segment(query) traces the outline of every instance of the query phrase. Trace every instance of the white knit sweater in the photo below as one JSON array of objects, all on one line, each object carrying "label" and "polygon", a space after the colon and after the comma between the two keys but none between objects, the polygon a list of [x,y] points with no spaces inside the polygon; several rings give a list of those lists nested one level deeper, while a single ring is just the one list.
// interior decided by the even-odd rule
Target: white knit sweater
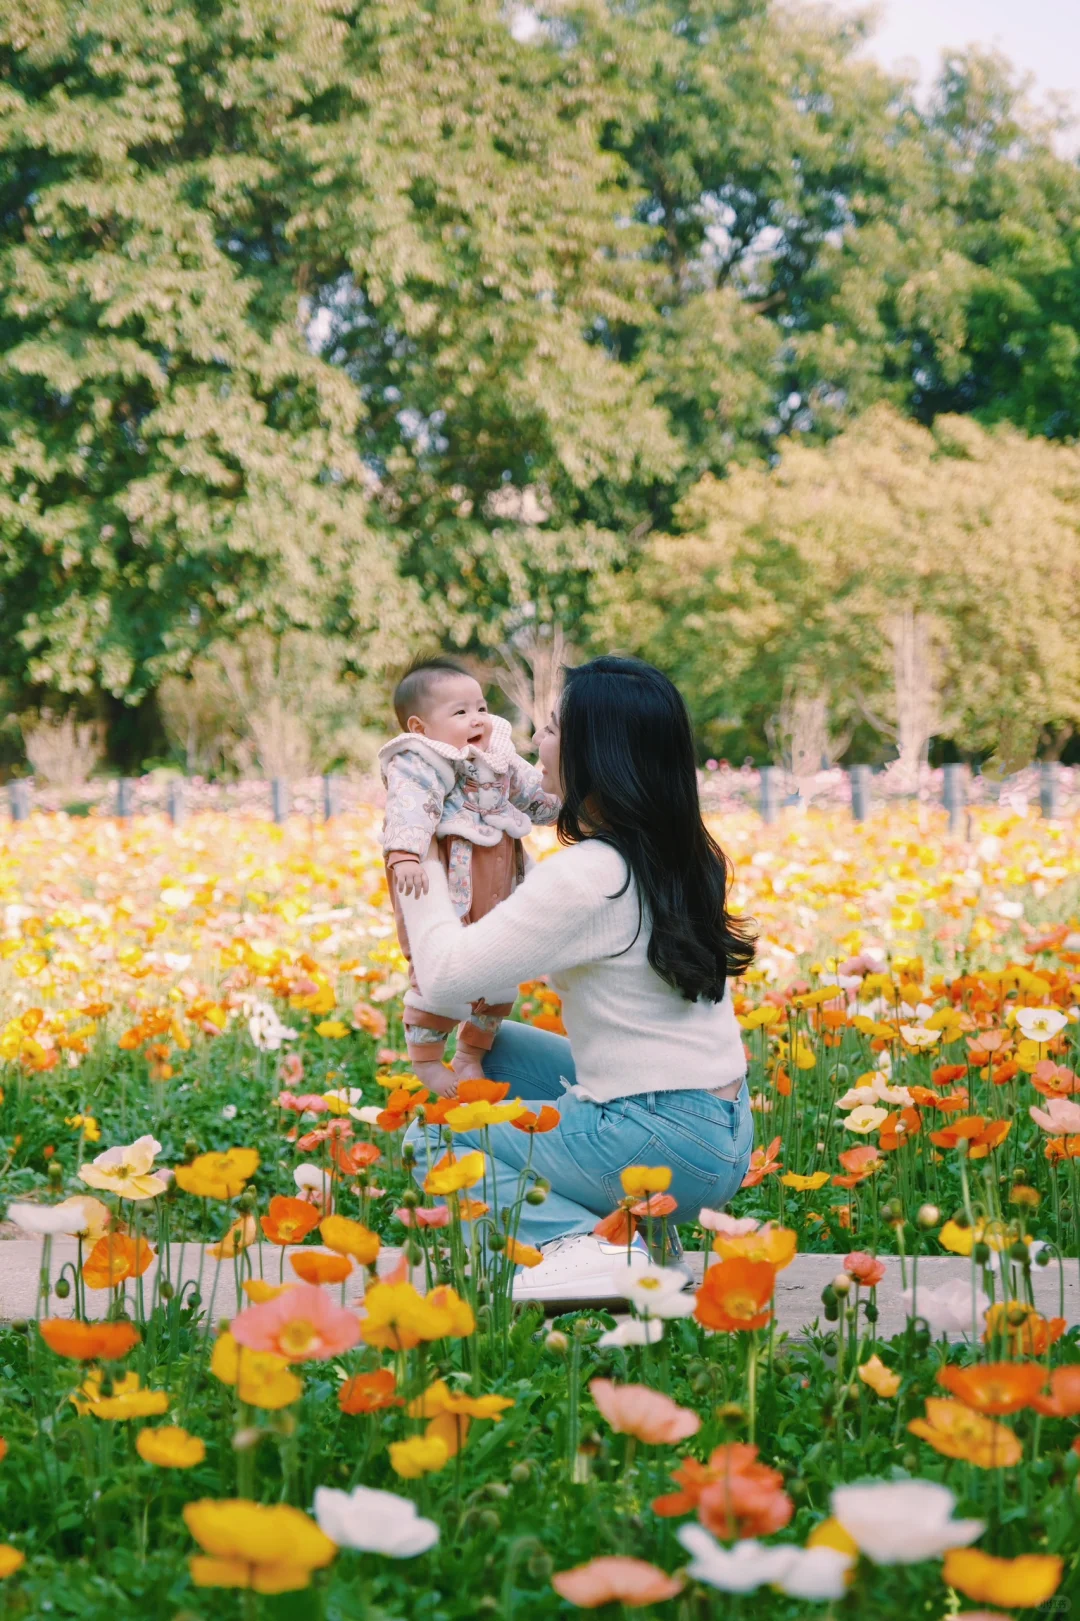
[{"label": "white knit sweater", "polygon": [[427,896],[402,898],[415,972],[423,995],[431,1006],[464,1005],[482,996],[491,1001],[509,985],[546,975],[560,994],[580,1092],[600,1102],[649,1091],[724,1087],[739,1079],[747,1066],[729,990],[720,1003],[690,1003],[659,977],[647,961],[648,919],[640,926],[636,885],[631,881],[624,894],[613,899],[627,878],[624,858],[602,841],[584,840],[533,866],[517,890],[480,921],[463,927],[451,906],[444,869],[436,859],[425,862],[430,887]]}]

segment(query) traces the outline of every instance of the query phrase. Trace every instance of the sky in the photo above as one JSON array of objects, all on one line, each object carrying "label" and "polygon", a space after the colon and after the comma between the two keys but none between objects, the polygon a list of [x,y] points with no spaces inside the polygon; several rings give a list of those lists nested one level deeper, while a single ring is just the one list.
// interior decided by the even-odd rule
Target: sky
[{"label": "sky", "polygon": [[[924,83],[933,80],[943,51],[975,43],[997,48],[1018,68],[1034,75],[1033,91],[1038,99],[1053,91],[1070,92],[1076,113],[1080,116],[1080,0],[878,0],[879,25],[867,49],[890,69],[905,59],[915,59]],[[857,0],[840,0],[846,10],[865,9]]]}]

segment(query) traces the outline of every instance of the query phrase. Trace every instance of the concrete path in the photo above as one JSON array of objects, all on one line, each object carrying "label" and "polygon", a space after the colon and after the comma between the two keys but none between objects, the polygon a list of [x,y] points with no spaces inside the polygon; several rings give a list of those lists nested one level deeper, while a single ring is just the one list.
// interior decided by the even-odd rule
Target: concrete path
[{"label": "concrete path", "polygon": [[[821,1292],[843,1267],[841,1255],[800,1254],[778,1277],[776,1298],[777,1324],[781,1331],[801,1336],[816,1323],[823,1332],[830,1328],[822,1315]],[[0,1242],[0,1322],[35,1317],[42,1251],[40,1239],[22,1238]],[[218,1262],[194,1244],[172,1247],[173,1283],[198,1283],[204,1304],[216,1320],[232,1317],[237,1310],[234,1262]],[[902,1330],[906,1321],[899,1259],[885,1258],[886,1276],[877,1289],[878,1333],[886,1338]],[[956,1256],[922,1258],[917,1269],[918,1294],[953,1281],[966,1283],[970,1277],[970,1262]],[[1059,1275],[1057,1265],[1033,1269],[1035,1301],[1045,1316],[1059,1315]],[[280,1275],[281,1249],[262,1243],[249,1251],[254,1275],[276,1283]],[[1080,1322],[1080,1262],[1066,1262],[1064,1313],[1069,1325]],[[51,1273],[54,1284],[66,1262],[76,1264],[78,1247],[73,1239],[53,1239]],[[346,1304],[358,1304],[363,1292],[363,1275],[358,1269],[346,1286]],[[401,1250],[388,1247],[379,1254],[378,1271],[383,1276],[398,1264]],[[63,1301],[51,1294],[46,1315],[65,1316],[73,1312],[73,1294]],[[88,1291],[90,1314],[104,1315],[109,1301],[107,1291]],[[549,1303],[549,1315],[589,1307],[593,1301]],[[141,1281],[146,1303],[153,1298],[156,1259]],[[697,1281],[702,1275],[704,1255],[691,1253],[685,1257]],[[296,1280],[285,1250],[284,1280]],[[135,1306],[135,1284],[130,1281],[126,1288],[131,1309]],[[413,1280],[422,1287],[422,1273],[416,1272]]]}]

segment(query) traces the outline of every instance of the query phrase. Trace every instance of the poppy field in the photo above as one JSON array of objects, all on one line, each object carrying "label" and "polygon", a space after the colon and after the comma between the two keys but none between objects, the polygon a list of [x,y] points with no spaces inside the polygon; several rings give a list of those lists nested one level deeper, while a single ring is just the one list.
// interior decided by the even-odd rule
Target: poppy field
[{"label": "poppy field", "polygon": [[[540,1260],[515,1234],[521,1209],[547,1193],[528,1167],[515,1188],[491,1187],[486,1152],[454,1146],[458,1133],[558,1132],[558,1109],[531,1110],[500,1082],[465,1082],[452,1099],[429,1097],[405,1064],[400,1000],[406,981],[382,874],[376,809],[321,824],[199,815],[184,826],[55,815],[6,828],[0,846],[0,1241],[41,1252],[36,1314],[0,1324],[0,1617],[425,1621],[639,1614],[690,1621],[713,1617],[1025,1617],[1080,1603],[1080,1353],[1063,1303],[1080,1267],[1080,830],[980,808],[966,840],[951,839],[938,812],[913,804],[856,827],[845,814],[790,814],[771,827],[740,813],[715,826],[736,867],[735,906],[757,920],[759,957],[735,989],[756,1119],[754,1160],[732,1207],[681,1224],[664,1165],[630,1167],[619,1208],[598,1212],[598,1229],[619,1243],[640,1231],[655,1260],[628,1288],[628,1306],[548,1316],[510,1301],[514,1270]],[[776,1280],[809,1251],[838,1258],[815,1319],[797,1339],[776,1329]],[[883,1338],[876,1292],[888,1262],[912,1285],[923,1258],[961,1257],[951,1282],[913,1293],[905,1331]],[[523,986],[516,1016],[559,1030],[558,996],[541,982]],[[689,1288],[669,1248],[676,1227],[685,1252],[704,1252],[704,1282]],[[405,1130],[421,1116],[439,1132],[439,1150],[418,1164]],[[1061,1310],[1037,1308],[1033,1279],[1057,1279]]]}]

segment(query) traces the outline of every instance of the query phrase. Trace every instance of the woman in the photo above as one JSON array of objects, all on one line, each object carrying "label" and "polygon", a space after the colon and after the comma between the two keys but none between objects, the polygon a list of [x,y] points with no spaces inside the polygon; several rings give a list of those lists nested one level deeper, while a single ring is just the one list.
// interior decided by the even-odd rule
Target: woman
[{"label": "woman", "polygon": [[[542,1263],[517,1276],[514,1299],[602,1298],[620,1293],[611,1271],[620,1259],[647,1266],[645,1246],[609,1245],[591,1231],[622,1199],[621,1172],[631,1165],[669,1166],[681,1221],[729,1200],[747,1170],[753,1139],[742,1039],[732,1008],[729,979],[749,966],[754,950],[747,932],[727,911],[728,866],[701,820],[691,727],[685,705],[673,684],[653,667],[635,660],[604,656],[568,672],[560,702],[538,739],[544,789],[563,797],[558,829],[564,849],[535,866],[512,896],[480,921],[463,928],[452,910],[442,863],[428,857],[428,893],[402,899],[418,982],[433,1004],[462,1004],[507,984],[547,975],[561,996],[568,1039],[521,1024],[504,1023],[484,1066],[490,1078],[508,1081],[532,1110],[554,1101],[562,1112],[559,1129],[533,1137],[501,1125],[494,1136],[496,1184],[507,1199],[532,1148],[531,1165],[551,1186],[543,1204],[524,1204],[518,1238],[543,1249]],[[423,1126],[410,1128],[424,1165]],[[455,1140],[465,1147],[481,1146],[469,1133]]]}]

